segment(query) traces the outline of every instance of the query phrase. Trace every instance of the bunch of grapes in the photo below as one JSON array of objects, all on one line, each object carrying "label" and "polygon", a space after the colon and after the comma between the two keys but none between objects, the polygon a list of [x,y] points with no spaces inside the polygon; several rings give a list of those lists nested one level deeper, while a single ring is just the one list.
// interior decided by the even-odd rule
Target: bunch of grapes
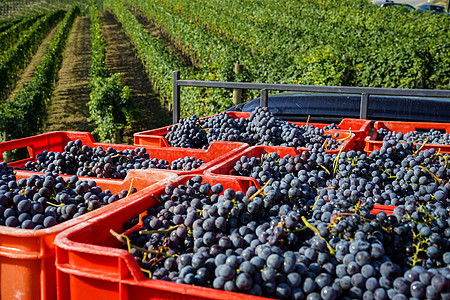
[{"label": "bunch of grapes", "polygon": [[[381,212],[376,215],[372,214],[373,203],[369,202],[362,204],[353,197],[335,198],[328,202],[311,194],[306,193],[302,196],[306,201],[292,201],[293,197],[285,198],[278,187],[269,184],[259,190],[254,186],[243,192],[225,188],[220,184],[204,183],[202,176],[195,176],[182,185],[167,185],[164,194],[160,196],[161,206],[149,208],[141,230],[131,233],[129,250],[140,265],[152,278],[280,299],[415,299],[447,299],[450,295],[450,226],[448,209],[443,205],[400,205],[392,215]],[[292,175],[291,182],[299,179]]]},{"label": "bunch of grapes", "polygon": [[144,147],[138,147],[134,149],[128,149],[121,151],[109,147],[105,150],[100,146],[94,148],[83,144],[81,140],[78,139],[74,141],[69,141],[65,147],[63,152],[44,151],[36,156],[36,161],[26,163],[23,169],[31,171],[46,172],[56,172],[60,174],[83,176],[102,178],[124,179],[130,169],[147,169],[151,168],[169,170],[189,171],[197,168],[204,164],[203,160],[187,156],[170,162],[166,160],[157,158],[151,158]]},{"label": "bunch of grapes", "polygon": [[[0,162],[0,225],[4,226],[28,229],[38,229],[47,228],[74,218],[108,204],[116,201],[127,196],[129,191],[123,189],[119,194],[115,194],[108,190],[103,190],[92,179],[91,181],[81,180],[75,175],[66,180],[56,173],[48,172],[44,175],[31,175],[29,178],[16,180],[13,168],[4,163]],[[135,188],[132,188],[131,193],[137,192]]]},{"label": "bunch of grapes", "polygon": [[267,108],[256,107],[247,119],[243,118],[234,119],[225,113],[213,116],[206,119],[200,119],[196,116],[180,120],[180,123],[169,127],[168,132],[165,136],[171,147],[196,148],[208,148],[212,141],[230,141],[243,142],[252,145],[267,145],[314,149],[326,147],[326,149],[333,150],[337,149],[344,141],[335,139],[338,135],[325,134],[323,129],[309,125],[304,125],[300,126],[283,120],[270,113]]},{"label": "bunch of grapes", "polygon": [[337,124],[333,123],[330,124],[326,126],[324,126],[324,130],[326,131],[327,130],[337,129],[338,131],[340,128]]},{"label": "bunch of grapes", "polygon": [[250,157],[242,156],[235,164],[230,173],[231,175],[248,176],[255,178],[261,186],[270,181],[271,186],[278,188],[286,199],[300,197],[306,202],[305,194],[316,195],[328,200],[354,198],[364,203],[368,202],[376,204],[391,205],[395,206],[413,201],[422,204],[434,202],[447,206],[449,201],[450,180],[450,168],[448,155],[437,153],[433,148],[417,152],[412,144],[393,143],[385,142],[381,149],[368,155],[362,152],[352,150],[335,154],[327,154],[322,148],[311,151],[305,151],[295,156],[288,155],[281,157],[276,153],[268,153],[258,157]]},{"label": "bunch of grapes", "polygon": [[431,129],[428,131],[423,132],[415,131],[411,131],[406,133],[391,131],[385,128],[381,128],[377,130],[377,136],[379,140],[386,141],[392,141],[406,143],[419,143],[421,144],[425,142],[431,144],[450,145],[450,134],[435,129]]}]

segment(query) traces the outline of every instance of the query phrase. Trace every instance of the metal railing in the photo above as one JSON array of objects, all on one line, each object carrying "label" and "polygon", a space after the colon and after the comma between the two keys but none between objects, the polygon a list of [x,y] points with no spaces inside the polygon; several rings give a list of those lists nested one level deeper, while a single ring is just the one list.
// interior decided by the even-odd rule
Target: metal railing
[{"label": "metal railing", "polygon": [[450,98],[450,90],[411,89],[384,88],[364,87],[334,86],[319,86],[305,85],[283,84],[250,83],[246,82],[231,82],[209,81],[185,80],[180,80],[180,71],[173,71],[173,124],[178,123],[180,119],[180,86],[189,87],[224,88],[229,89],[256,90],[261,90],[260,107],[268,107],[268,91],[284,91],[316,93],[339,94],[361,94],[359,118],[363,119],[367,119],[369,99],[370,95],[375,95],[396,96]]}]

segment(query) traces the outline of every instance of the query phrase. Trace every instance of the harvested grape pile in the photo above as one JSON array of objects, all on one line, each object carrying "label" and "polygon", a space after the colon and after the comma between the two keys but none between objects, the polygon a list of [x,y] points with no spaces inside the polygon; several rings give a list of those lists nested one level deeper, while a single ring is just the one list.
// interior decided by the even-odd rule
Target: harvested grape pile
[{"label": "harvested grape pile", "polygon": [[349,199],[356,201],[395,206],[413,201],[424,203],[437,201],[447,203],[447,198],[450,187],[450,166],[448,162],[448,155],[436,153],[434,149],[429,149],[416,153],[412,144],[403,144],[397,143],[394,147],[388,144],[368,155],[352,150],[336,155],[327,154],[321,149],[311,152],[305,151],[294,157],[287,155],[281,158],[277,153],[271,153],[265,154],[261,157],[249,157],[243,156],[237,161],[230,174],[240,176],[249,176],[255,178],[261,186],[269,182],[286,199],[298,199],[302,203],[314,201],[314,197],[318,196],[331,200],[336,199],[340,200]]},{"label": "harvested grape pile", "polygon": [[330,134],[325,134],[323,129],[309,125],[304,125],[300,126],[290,123],[272,115],[267,108],[256,107],[248,119],[242,118],[234,119],[225,113],[218,114],[206,119],[201,119],[195,116],[180,120],[180,123],[169,127],[168,132],[165,136],[171,147],[196,148],[208,148],[211,142],[216,141],[234,141],[247,143],[252,146],[257,145],[263,145],[282,146],[298,148],[316,149],[324,147],[329,150],[336,150],[344,141],[336,139]]},{"label": "harvested grape pile", "polygon": [[[57,174],[49,172],[44,175],[33,175],[26,179],[16,180],[13,168],[8,166],[5,162],[0,162],[0,226],[14,227],[26,229],[39,229],[48,228],[63,222],[77,217],[88,212],[111,203],[127,196],[129,191],[123,189],[120,194],[114,194],[107,190],[103,191],[94,181],[79,180],[77,176],[72,176],[67,181]],[[137,192],[135,188],[132,188],[131,193]]]},{"label": "harvested grape pile", "polygon": [[124,179],[130,169],[146,169],[151,168],[171,170],[179,170],[188,171],[199,167],[204,164],[203,160],[192,157],[186,157],[175,160],[170,163],[166,160],[155,158],[150,158],[145,147],[139,147],[122,151],[109,147],[105,150],[101,146],[93,148],[82,144],[81,140],[78,139],[74,141],[69,141],[65,148],[65,152],[60,152],[44,151],[36,156],[37,162],[27,162],[24,168],[25,170],[42,172],[47,171],[55,171],[60,174],[84,176],[101,178]]},{"label": "harvested grape pile", "polygon": [[[246,192],[226,189],[220,184],[211,185],[198,176],[192,178],[184,185],[166,186],[164,194],[160,196],[161,206],[148,209],[142,228],[130,234],[130,251],[143,269],[150,273],[152,278],[274,298],[293,299],[450,299],[450,210],[448,194],[449,190],[450,167],[447,156],[428,150],[419,153],[411,144],[386,145],[380,150],[368,155],[353,151],[330,155],[319,149],[296,156],[281,158],[273,153],[260,158],[242,157],[234,171],[253,176],[264,186],[259,190],[251,186]],[[388,215],[383,211],[376,215],[370,212],[376,203],[398,204],[392,215]]]},{"label": "harvested grape pile", "polygon": [[444,145],[450,145],[450,133],[443,133],[440,131],[435,129],[431,129],[425,132],[411,131],[404,134],[400,132],[391,131],[384,128],[377,129],[378,140],[393,142],[421,143],[437,144]]}]

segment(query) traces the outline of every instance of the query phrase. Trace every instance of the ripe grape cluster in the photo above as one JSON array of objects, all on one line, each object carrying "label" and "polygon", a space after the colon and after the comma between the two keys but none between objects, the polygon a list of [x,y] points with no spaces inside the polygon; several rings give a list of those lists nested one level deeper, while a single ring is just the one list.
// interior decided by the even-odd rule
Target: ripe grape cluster
[{"label": "ripe grape cluster", "polygon": [[422,132],[416,131],[412,131],[404,133],[400,132],[393,131],[383,128],[377,129],[377,136],[378,140],[387,141],[391,141],[411,143],[422,143],[425,141],[430,144],[450,145],[450,134],[435,129],[431,129],[428,131]]},{"label": "ripe grape cluster", "polygon": [[295,156],[287,155],[283,157],[276,153],[267,153],[259,157],[249,157],[243,156],[235,163],[230,175],[249,176],[255,178],[261,186],[270,180],[272,186],[277,187],[286,199],[302,198],[306,202],[305,194],[317,196],[330,200],[337,199],[356,199],[364,203],[369,203],[395,206],[409,202],[428,203],[437,203],[448,207],[450,184],[450,167],[448,155],[438,153],[433,149],[427,149],[423,151],[417,151],[412,144],[396,142],[385,142],[380,150],[376,150],[368,155],[359,151],[352,150],[335,154],[329,154],[321,149],[310,151],[305,151]]},{"label": "ripe grape cluster", "polygon": [[[56,173],[48,172],[43,175],[32,175],[28,178],[16,180],[13,168],[4,163],[0,162],[0,225],[4,226],[28,229],[40,229],[47,228],[77,217],[88,212],[123,198],[128,194],[128,190],[122,190],[120,194],[114,194],[108,190],[103,190],[92,179],[91,181],[81,180],[75,175],[65,180]],[[136,188],[132,188],[131,192],[135,192]]]},{"label": "ripe grape cluster", "polygon": [[341,128],[337,125],[338,124],[332,123],[326,126],[324,126],[324,130],[326,131],[327,130],[337,129],[337,130]]},{"label": "ripe grape cluster", "polygon": [[109,147],[105,150],[102,146],[92,147],[83,144],[81,140],[78,139],[74,141],[69,141],[65,147],[63,152],[44,151],[36,156],[36,162],[26,162],[24,169],[32,171],[46,172],[47,171],[63,174],[101,178],[124,179],[130,169],[145,169],[154,168],[159,169],[189,171],[197,168],[204,164],[202,160],[187,156],[170,162],[166,160],[157,158],[151,158],[144,147],[138,147],[134,149],[127,149],[122,151]]},{"label": "ripe grape cluster", "polygon": [[309,125],[297,125],[283,120],[270,113],[267,108],[258,107],[251,113],[249,118],[241,118],[233,119],[230,115],[223,113],[205,119],[201,119],[196,116],[180,120],[180,123],[169,127],[168,132],[165,136],[167,140],[172,147],[194,148],[207,148],[214,141],[230,141],[243,142],[252,145],[267,145],[314,149],[325,147],[330,150],[335,150],[344,142],[335,138],[340,134],[325,134],[323,129]]},{"label": "ripe grape cluster", "polygon": [[[183,185],[168,185],[160,198],[161,206],[147,209],[141,230],[130,233],[130,251],[142,268],[151,273],[151,278],[273,298],[290,299],[450,299],[450,222],[448,206],[434,204],[424,205],[417,202],[400,205],[392,216],[380,211],[376,216],[370,212],[374,204],[368,201],[363,205],[352,196],[327,200],[302,189],[307,185],[314,186],[307,181],[297,187],[305,201],[292,201],[293,197],[285,197],[275,183],[277,179],[271,178],[263,188],[250,187],[247,191],[236,191],[219,184],[204,183],[202,176],[194,176]],[[303,174],[289,174],[296,183]],[[296,158],[307,162],[313,155]],[[270,155],[274,162],[280,158]]]}]

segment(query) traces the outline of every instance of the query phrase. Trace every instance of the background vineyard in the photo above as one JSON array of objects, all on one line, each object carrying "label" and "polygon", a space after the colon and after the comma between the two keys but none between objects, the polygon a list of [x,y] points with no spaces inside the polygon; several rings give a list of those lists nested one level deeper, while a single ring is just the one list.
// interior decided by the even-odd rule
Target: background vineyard
[{"label": "background vineyard", "polygon": [[[0,2],[0,59],[1,81],[0,128],[3,140],[56,130],[89,130],[95,133],[97,138],[104,141],[131,142],[132,132],[169,125],[172,87],[172,70],[181,70],[182,79],[304,84],[309,85],[336,85],[405,88],[450,89],[450,20],[449,16],[412,13],[396,9],[380,9],[366,0],[277,1],[261,0],[123,0],[87,1],[50,0],[44,1],[17,0]],[[232,106],[232,91],[215,89],[185,88],[182,93],[182,116],[197,114],[201,116],[213,114]],[[66,21],[68,14],[74,11],[74,7],[80,10],[71,23]],[[253,92],[243,91],[244,102],[256,96]],[[22,79],[28,68],[32,70],[29,81]],[[235,64],[243,64],[243,71],[236,75]],[[66,38],[60,31],[63,26],[67,32]],[[62,113],[58,115],[56,105],[60,105]],[[58,41],[44,43],[45,39]]]}]

